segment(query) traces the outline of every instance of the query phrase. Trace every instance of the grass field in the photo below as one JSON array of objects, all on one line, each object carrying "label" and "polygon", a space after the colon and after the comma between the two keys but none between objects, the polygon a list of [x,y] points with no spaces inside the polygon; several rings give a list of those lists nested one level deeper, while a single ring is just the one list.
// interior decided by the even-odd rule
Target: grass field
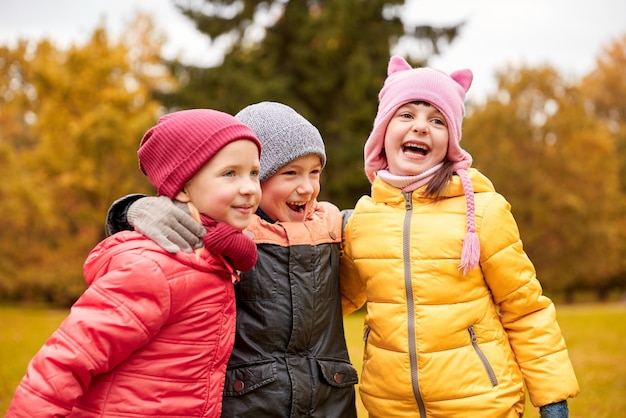
[{"label": "grass field", "polygon": [[[569,402],[571,418],[620,418],[625,416],[626,406],[626,304],[557,305],[559,321],[568,345],[581,388],[581,394]],[[43,309],[7,307],[0,307],[0,415],[4,416],[16,387],[24,373],[29,360],[66,315],[66,311]],[[357,370],[361,370],[363,316],[359,312],[346,318],[346,335],[352,360]],[[539,416],[537,409],[528,405],[524,418],[535,418]],[[359,401],[359,417],[364,418],[368,416]]]}]

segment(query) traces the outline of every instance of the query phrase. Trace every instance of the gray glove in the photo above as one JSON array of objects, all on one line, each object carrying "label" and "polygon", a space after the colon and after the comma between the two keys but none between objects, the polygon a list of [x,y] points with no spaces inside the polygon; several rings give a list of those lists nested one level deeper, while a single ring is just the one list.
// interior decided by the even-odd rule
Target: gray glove
[{"label": "gray glove", "polygon": [[132,203],[127,212],[128,223],[137,231],[154,241],[167,251],[171,253],[175,253],[180,251],[191,252],[196,248],[203,247],[202,237],[206,232],[203,226],[192,218],[186,204],[171,199],[165,196],[157,197],[143,197]]}]

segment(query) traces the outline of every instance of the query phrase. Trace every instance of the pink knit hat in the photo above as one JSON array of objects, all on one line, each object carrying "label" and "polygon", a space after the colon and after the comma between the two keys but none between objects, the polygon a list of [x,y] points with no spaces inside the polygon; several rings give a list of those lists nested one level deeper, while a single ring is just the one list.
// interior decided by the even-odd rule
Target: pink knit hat
[{"label": "pink knit hat", "polygon": [[261,154],[261,144],[253,131],[233,116],[223,112],[207,109],[192,109],[170,113],[160,118],[157,124],[146,132],[141,141],[138,152],[139,164],[142,171],[156,188],[158,195],[164,195],[173,198],[195,174],[199,170],[219,151],[228,144],[237,140],[246,139],[253,141]]},{"label": "pink knit hat", "polygon": [[396,110],[404,104],[416,101],[425,101],[436,107],[444,116],[448,124],[449,139],[446,160],[454,163],[453,168],[461,180],[465,194],[467,207],[466,221],[467,233],[464,241],[460,267],[466,272],[478,265],[480,252],[479,242],[475,232],[474,205],[474,194],[467,170],[472,164],[472,156],[460,147],[462,121],[465,114],[465,95],[474,77],[470,69],[458,70],[449,75],[439,70],[428,68],[413,68],[401,56],[392,56],[388,66],[388,76],[379,94],[379,105],[373,128],[364,148],[365,172],[371,183],[374,179],[377,171],[389,168],[384,151],[384,140],[387,127]]}]

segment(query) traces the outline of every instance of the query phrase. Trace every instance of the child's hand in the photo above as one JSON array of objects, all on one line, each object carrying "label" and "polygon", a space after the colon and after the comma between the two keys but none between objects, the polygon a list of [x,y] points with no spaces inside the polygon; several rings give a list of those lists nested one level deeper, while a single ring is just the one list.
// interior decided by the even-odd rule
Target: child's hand
[{"label": "child's hand", "polygon": [[136,230],[154,241],[167,251],[173,254],[180,251],[191,252],[194,248],[202,247],[202,237],[206,232],[202,225],[191,217],[186,204],[176,202],[165,196],[158,197],[143,197],[130,205],[127,214],[128,223]]}]

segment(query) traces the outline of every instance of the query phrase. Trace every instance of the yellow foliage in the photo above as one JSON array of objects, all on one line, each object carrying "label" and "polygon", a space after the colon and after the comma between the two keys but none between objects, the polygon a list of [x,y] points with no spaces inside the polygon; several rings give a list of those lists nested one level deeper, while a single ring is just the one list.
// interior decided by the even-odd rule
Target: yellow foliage
[{"label": "yellow foliage", "polygon": [[510,68],[499,75],[499,92],[488,100],[484,106],[474,109],[464,125],[464,138],[462,143],[474,156],[474,165],[486,173],[500,192],[510,201],[524,241],[525,249],[536,266],[543,286],[553,291],[567,291],[578,286],[594,287],[606,282],[620,272],[619,223],[622,211],[615,137],[601,120],[588,112],[580,87],[568,83],[551,67],[534,68]]},{"label": "yellow foliage", "polygon": [[141,136],[157,120],[160,104],[152,97],[158,90],[174,88],[173,79],[160,63],[161,38],[154,33],[150,19],[139,15],[121,41],[112,41],[103,28],[97,28],[86,44],[62,50],[45,40],[32,44],[22,41],[13,49],[0,47],[0,106],[0,173],[3,179],[0,186],[0,213],[4,214],[0,243],[0,292],[0,297],[17,298],[23,290],[36,288],[46,301],[67,303],[82,291],[82,264],[91,248],[103,237],[106,210],[113,200],[127,193],[142,192],[151,193],[151,187],[139,170],[136,153]]}]

